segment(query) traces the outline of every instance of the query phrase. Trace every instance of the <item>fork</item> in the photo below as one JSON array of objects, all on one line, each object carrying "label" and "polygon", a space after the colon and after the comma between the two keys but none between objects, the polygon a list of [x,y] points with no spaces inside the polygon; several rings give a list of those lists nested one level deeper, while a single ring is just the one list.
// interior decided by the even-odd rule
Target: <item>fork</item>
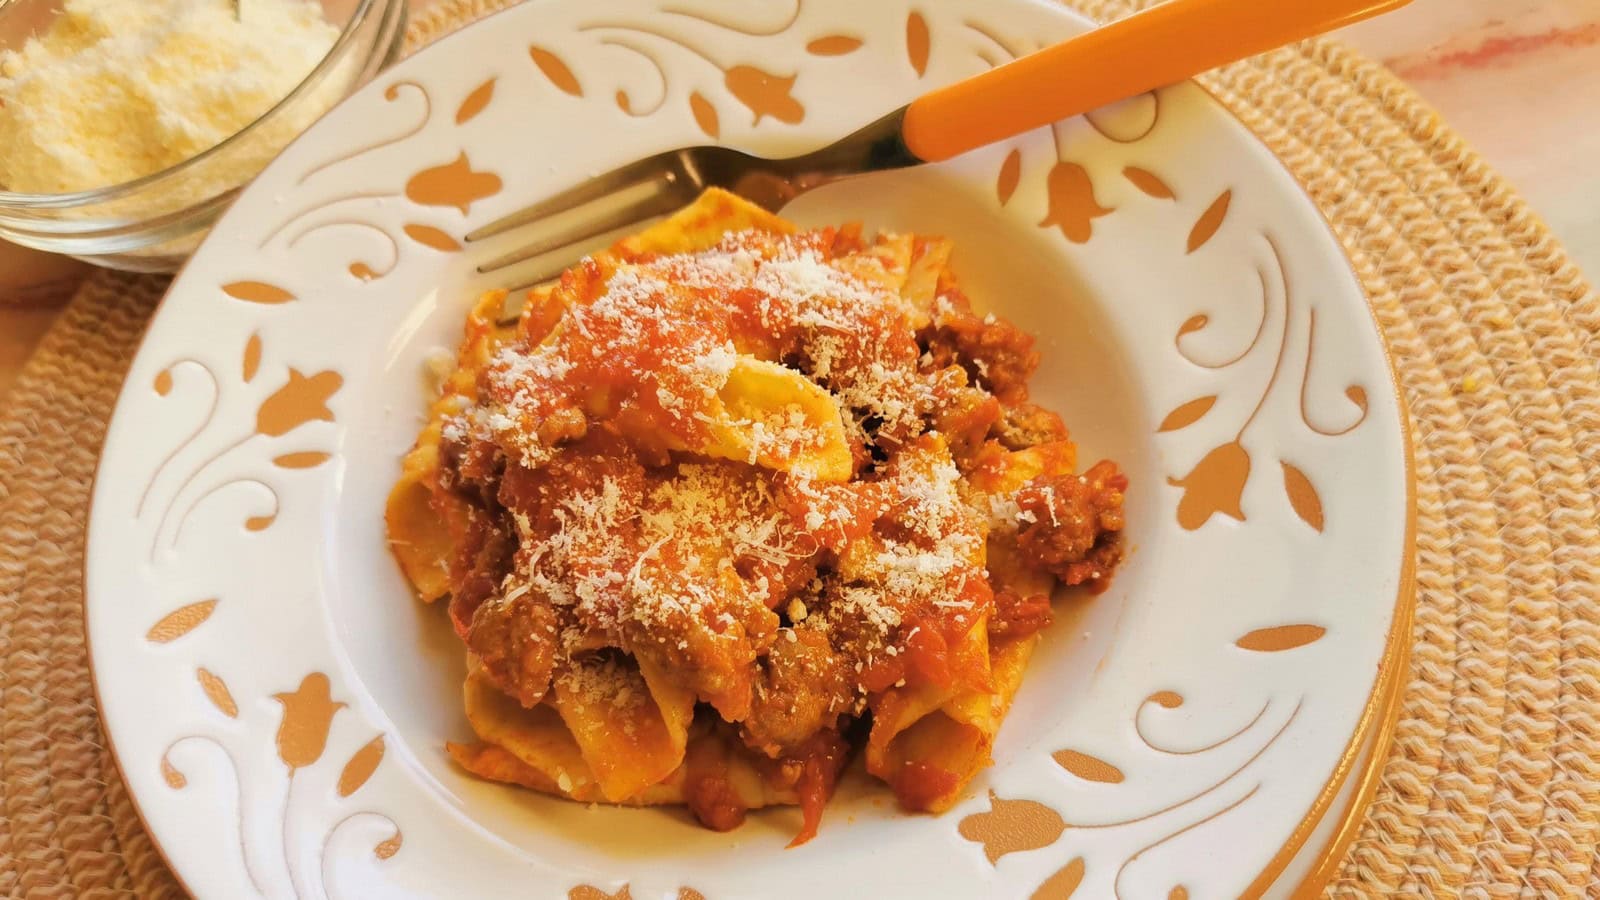
[{"label": "fork", "polygon": [[[1168,0],[1162,4],[925,95],[828,146],[800,156],[773,160],[718,146],[696,146],[653,155],[589,179],[467,234],[469,244],[514,231],[527,232],[520,246],[477,267],[480,274],[491,275],[542,256],[549,259],[506,287],[515,290],[545,281],[576,262],[586,241],[666,214],[686,204],[707,187],[723,187],[774,213],[804,191],[848,176],[941,161],[971,150],[1198,74],[1212,68],[1399,8],[1410,0]],[[556,228],[548,221],[557,216],[569,221]]]}]

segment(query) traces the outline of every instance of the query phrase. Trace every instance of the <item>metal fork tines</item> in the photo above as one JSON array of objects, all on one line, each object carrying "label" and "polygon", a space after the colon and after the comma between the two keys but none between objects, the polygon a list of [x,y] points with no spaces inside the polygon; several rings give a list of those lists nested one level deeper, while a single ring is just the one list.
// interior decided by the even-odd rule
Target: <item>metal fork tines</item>
[{"label": "metal fork tines", "polygon": [[[520,280],[510,288],[528,287],[554,276],[580,258],[578,248],[598,237],[663,216],[691,202],[704,188],[722,187],[774,212],[800,193],[839,177],[920,163],[900,141],[901,111],[895,112],[829,146],[803,156],[771,160],[722,147],[702,146],[657,154],[591,178],[469,233],[465,239],[470,245],[514,232],[525,236],[514,248],[477,266],[479,274],[515,274]],[[549,262],[530,271],[505,271],[542,256]]]},{"label": "metal fork tines", "polygon": [[[464,240],[470,244],[529,226],[545,224],[546,228],[528,228],[528,239],[514,249],[477,266],[478,273],[489,274],[670,211],[692,199],[696,187],[692,172],[679,157],[687,154],[673,153],[652,157],[589,180],[468,234]],[[547,221],[560,218],[568,221],[561,223]],[[568,216],[583,210],[584,216]]]}]

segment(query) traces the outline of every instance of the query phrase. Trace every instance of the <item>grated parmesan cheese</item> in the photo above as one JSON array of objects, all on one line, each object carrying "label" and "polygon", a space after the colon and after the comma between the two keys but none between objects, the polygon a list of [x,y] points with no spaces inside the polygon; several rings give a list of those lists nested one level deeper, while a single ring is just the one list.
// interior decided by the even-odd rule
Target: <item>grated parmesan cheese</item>
[{"label": "grated parmesan cheese", "polygon": [[[476,399],[449,422],[448,435],[527,469],[509,493],[519,537],[514,573],[501,587],[502,603],[533,595],[556,607],[555,671],[558,686],[585,703],[637,701],[643,688],[636,669],[612,647],[678,674],[725,716],[766,693],[762,659],[780,642],[801,642],[834,655],[838,671],[863,673],[846,687],[838,708],[863,708],[865,691],[881,689],[907,656],[921,624],[948,636],[977,622],[991,599],[985,562],[988,534],[1026,519],[1012,496],[989,497],[965,484],[949,442],[930,425],[949,391],[908,312],[880,263],[858,253],[835,260],[831,235],[740,232],[705,251],[626,261],[602,256],[554,289],[564,314],[549,333],[503,346],[482,372]],[[854,437],[854,477],[845,483],[768,466],[817,440],[814,414],[753,388],[726,389],[751,359],[796,370],[830,395]],[[697,455],[695,438],[734,421],[751,439],[738,461]],[[575,414],[588,428],[544,428]],[[958,314],[950,298],[937,299],[939,314]]]},{"label": "grated parmesan cheese", "polygon": [[[931,386],[918,373],[920,350],[911,339],[908,314],[899,295],[831,264],[805,235],[784,238],[757,232],[733,233],[712,249],[619,266],[595,300],[572,307],[551,339],[530,347],[513,344],[501,350],[490,365],[487,404],[455,420],[458,433],[490,437],[532,468],[546,463],[552,455],[532,428],[565,404],[581,406],[595,382],[620,385],[607,399],[624,408],[645,398],[658,410],[657,423],[689,445],[699,444],[722,412],[720,396],[742,352],[732,339],[734,318],[741,314],[725,302],[707,303],[706,291],[720,298],[746,296],[763,339],[779,346],[791,341],[802,358],[801,371],[833,394],[847,423],[863,434],[869,420],[898,437],[912,437],[924,428],[917,411],[931,404]],[[752,433],[747,462],[813,442],[803,408],[775,409],[766,421],[740,423]]]},{"label": "grated parmesan cheese", "polygon": [[[11,191],[54,193],[104,188],[158,172],[213,147],[248,126],[289,94],[330,51],[340,31],[323,17],[321,4],[304,0],[246,0],[242,22],[235,19],[231,0],[65,0],[61,14],[46,31],[17,50],[0,54],[0,185]],[[331,78],[327,95],[302,106],[256,135],[211,178],[236,184],[250,177],[282,146],[336,101],[344,86]]]}]

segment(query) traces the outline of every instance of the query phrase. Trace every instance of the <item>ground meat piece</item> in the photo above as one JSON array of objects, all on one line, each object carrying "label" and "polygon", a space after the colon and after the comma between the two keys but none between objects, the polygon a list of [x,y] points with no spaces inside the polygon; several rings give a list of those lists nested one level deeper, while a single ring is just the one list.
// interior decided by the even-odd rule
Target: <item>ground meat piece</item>
[{"label": "ground meat piece", "polygon": [[809,582],[815,577],[817,566],[815,559],[797,555],[784,559],[770,558],[765,556],[741,555],[734,562],[735,570],[751,589],[753,596],[759,597],[767,608],[771,609],[788,601],[795,591]]},{"label": "ground meat piece", "polygon": [[441,443],[441,478],[446,487],[465,493],[493,496],[494,487],[505,467],[505,456],[494,442],[482,439],[470,438],[460,442],[446,440]]},{"label": "ground meat piece", "polygon": [[555,662],[558,615],[547,600],[533,591],[526,591],[508,601],[496,599],[480,604],[472,618],[465,640],[468,647],[479,659],[491,681],[504,692],[528,708],[535,706],[543,697],[549,686]]},{"label": "ground meat piece", "polygon": [[774,758],[787,749],[796,747],[824,727],[831,727],[838,716],[851,708],[853,700],[851,684],[842,661],[819,629],[802,627],[787,632],[777,640],[764,660],[757,679],[752,706],[742,725],[744,742],[753,749]]},{"label": "ground meat piece", "polygon": [[952,457],[960,462],[971,457],[983,443],[1001,415],[1002,408],[998,400],[985,390],[969,385],[967,373],[961,368],[953,366],[938,374],[934,389],[934,403],[930,412],[932,428],[944,435],[949,443]]},{"label": "ground meat piece", "polygon": [[1000,420],[996,424],[993,433],[1003,446],[1011,450],[1022,450],[1043,444],[1069,440],[1068,429],[1058,414],[1030,402],[1025,402],[1003,409]]},{"label": "ground meat piece", "polygon": [[1053,620],[1050,595],[1046,594],[1025,596],[1008,589],[1001,589],[994,594],[995,610],[988,623],[988,632],[993,637],[1019,638],[1028,636],[1049,626]]},{"label": "ground meat piece", "polygon": [[457,544],[455,556],[450,562],[450,582],[453,587],[449,608],[450,617],[458,634],[465,639],[475,613],[484,601],[495,594],[512,565],[517,542],[501,517],[477,507],[470,507],[465,530]]},{"label": "ground meat piece", "polygon": [[746,716],[751,700],[752,679],[749,670],[756,654],[744,635],[731,629],[722,634],[712,627],[678,621],[670,622],[653,632],[629,619],[622,623],[623,642],[634,656],[658,667],[679,674],[684,685],[709,704],[724,718],[732,720]]},{"label": "ground meat piece", "polygon": [[1114,462],[1101,461],[1080,476],[1064,475],[1040,475],[1018,491],[1016,500],[1025,524],[1018,532],[1018,548],[1025,560],[1053,572],[1064,584],[1105,583],[1122,557],[1121,533],[1124,526],[1123,503],[1127,480]]},{"label": "ground meat piece", "polygon": [[747,714],[751,702],[754,666],[759,647],[770,643],[780,619],[745,588],[730,564],[713,582],[704,572],[684,571],[682,559],[673,558],[663,564],[655,557],[633,578],[650,583],[647,591],[634,590],[629,599],[629,613],[618,621],[622,646],[636,657],[667,671],[678,673],[684,685],[716,709],[726,721],[738,721]]},{"label": "ground meat piece", "polygon": [[980,317],[973,313],[967,300],[959,291],[950,290],[940,295],[933,327],[922,335],[933,365],[940,366],[958,362],[966,368],[977,384],[994,394],[1003,404],[1010,405],[1024,402],[1028,396],[1027,382],[1039,363],[1039,353],[1033,349],[1034,338],[1009,322],[992,316]]},{"label": "ground meat piece", "polygon": [[712,830],[729,831],[742,824],[746,816],[747,808],[732,783],[730,773],[730,749],[736,745],[725,739],[725,735],[705,732],[703,723],[698,722],[689,742],[683,767],[685,774],[684,788],[686,804],[698,821]]}]

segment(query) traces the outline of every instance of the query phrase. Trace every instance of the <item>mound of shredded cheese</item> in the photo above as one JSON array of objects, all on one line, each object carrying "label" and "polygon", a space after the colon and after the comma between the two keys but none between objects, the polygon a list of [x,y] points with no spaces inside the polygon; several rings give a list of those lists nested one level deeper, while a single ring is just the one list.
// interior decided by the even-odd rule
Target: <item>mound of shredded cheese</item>
[{"label": "mound of shredded cheese", "polygon": [[[329,52],[340,30],[323,18],[321,5],[311,0],[243,0],[242,21],[236,20],[231,0],[65,0],[62,11],[44,33],[17,50],[0,53],[0,187],[19,192],[52,193],[104,188],[157,172],[213,147],[249,125],[289,94]],[[245,155],[234,163],[236,183],[250,178],[262,163],[332,103],[315,103],[260,138],[262,153]]]}]

